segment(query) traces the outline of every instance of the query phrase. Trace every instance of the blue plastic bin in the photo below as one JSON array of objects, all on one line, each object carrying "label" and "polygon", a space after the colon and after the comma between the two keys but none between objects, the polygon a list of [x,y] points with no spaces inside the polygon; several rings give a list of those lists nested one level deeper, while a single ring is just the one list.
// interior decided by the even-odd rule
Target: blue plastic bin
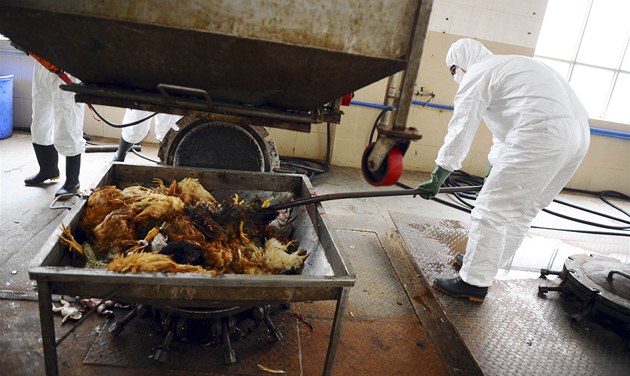
[{"label": "blue plastic bin", "polygon": [[6,76],[0,76],[0,140],[5,139],[11,136],[13,131],[13,75],[8,75]]}]

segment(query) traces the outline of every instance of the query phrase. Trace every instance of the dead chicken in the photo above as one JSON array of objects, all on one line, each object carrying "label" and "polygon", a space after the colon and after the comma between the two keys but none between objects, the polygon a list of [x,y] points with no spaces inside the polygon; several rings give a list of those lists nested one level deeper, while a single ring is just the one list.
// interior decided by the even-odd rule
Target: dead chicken
[{"label": "dead chicken", "polygon": [[122,254],[112,260],[106,267],[109,270],[120,273],[133,272],[181,272],[207,274],[214,275],[214,272],[207,270],[200,266],[179,264],[172,260],[171,256],[160,254],[146,253],[136,253],[126,256]]},{"label": "dead chicken", "polygon": [[198,242],[203,242],[207,240],[204,234],[189,217],[183,214],[182,214],[169,218],[166,222],[162,230],[163,233],[172,241],[184,240]]},{"label": "dead chicken", "polygon": [[264,261],[266,266],[276,273],[281,273],[287,271],[292,271],[297,270],[302,266],[304,261],[309,256],[305,250],[299,250],[293,253],[288,253],[288,248],[289,244],[284,244],[275,238],[271,238],[266,241],[265,246]]},{"label": "dead chicken", "polygon": [[110,185],[94,189],[87,200],[87,206],[83,213],[79,226],[80,228],[89,233],[111,212],[124,206],[123,195],[122,191],[114,186]]},{"label": "dead chicken", "polygon": [[134,219],[135,217],[133,212],[127,209],[117,209],[108,214],[103,221],[94,228],[92,236],[94,240],[93,243],[93,248],[96,254],[101,256],[107,253],[118,253],[126,245],[133,243],[137,240],[138,236]]},{"label": "dead chicken", "polygon": [[65,244],[69,247],[70,252],[80,255],[84,257],[86,261],[85,268],[101,268],[105,265],[97,259],[91,247],[87,242],[82,246],[76,241],[69,228],[62,224],[62,232],[59,236],[60,241]]},{"label": "dead chicken", "polygon": [[183,213],[184,204],[178,197],[168,196],[158,193],[150,193],[130,204],[129,208],[136,214],[135,221],[141,221],[151,219],[165,220],[169,217]]},{"label": "dead chicken", "polygon": [[53,302],[52,307],[53,312],[62,314],[62,324],[66,322],[68,319],[77,320],[81,319],[82,314],[78,308],[71,306],[69,302],[65,301],[64,299],[60,299],[61,306],[57,307]]},{"label": "dead chicken", "polygon": [[179,197],[185,205],[194,205],[198,202],[205,202],[215,205],[218,203],[215,199],[199,182],[197,178],[185,178],[178,182],[175,180],[172,181],[169,187],[166,187],[161,179],[153,179],[157,186],[158,187],[154,188],[154,192],[166,195]]}]

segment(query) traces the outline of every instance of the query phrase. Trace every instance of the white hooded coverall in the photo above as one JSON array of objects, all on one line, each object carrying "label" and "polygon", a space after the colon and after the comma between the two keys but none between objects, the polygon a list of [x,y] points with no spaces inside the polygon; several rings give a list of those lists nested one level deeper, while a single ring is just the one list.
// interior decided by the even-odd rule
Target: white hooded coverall
[{"label": "white hooded coverall", "polygon": [[472,213],[466,252],[460,274],[462,280],[470,284],[482,287],[491,285],[500,267],[508,266],[521,243],[534,217],[555,198],[572,176],[587,152],[590,140],[590,132],[587,112],[567,82],[554,71],[543,64],[525,56],[494,55],[479,42],[471,39],[461,39],[454,43],[447,53],[446,62],[448,67],[455,65],[463,69],[465,73],[454,100],[454,111],[444,143],[438,154],[436,164],[450,171],[459,170],[469,151],[482,117],[493,136],[493,145],[488,158],[493,167],[477,199]]},{"label": "white hooded coverall", "polygon": [[52,73],[39,63],[34,63],[32,90],[32,116],[31,131],[33,143],[45,146],[54,145],[57,151],[64,156],[71,157],[83,153],[85,148],[85,141],[83,137],[84,105],[75,102],[74,93],[62,90],[58,87],[64,83],[58,76]]},{"label": "white hooded coverall", "polygon": [[[154,119],[155,125],[155,134],[158,141],[161,142],[170,128],[178,129],[175,123],[181,118],[181,116],[169,114],[159,113],[152,118],[133,126],[130,126],[123,128],[121,136],[125,141],[132,144],[136,144],[140,142],[145,138],[149,131],[151,120]],[[122,123],[127,124],[143,119],[153,114],[153,112],[133,109],[127,109],[124,116]]]}]

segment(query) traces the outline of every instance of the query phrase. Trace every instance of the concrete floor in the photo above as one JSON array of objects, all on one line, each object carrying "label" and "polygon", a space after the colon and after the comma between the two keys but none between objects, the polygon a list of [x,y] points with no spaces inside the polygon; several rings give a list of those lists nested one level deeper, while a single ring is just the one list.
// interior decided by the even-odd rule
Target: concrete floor
[{"label": "concrete floor", "polygon": [[[419,275],[418,268],[402,246],[390,212],[457,221],[467,225],[469,215],[433,202],[410,197],[396,197],[331,201],[322,203],[341,243],[340,247],[348,254],[357,274],[357,283],[352,289],[334,369],[335,375],[417,375],[476,374],[480,372],[456,330],[447,320],[438,321],[443,312],[427,282]],[[15,132],[11,138],[0,141],[0,223],[3,229],[0,238],[0,365],[1,375],[44,375],[44,366],[35,283],[28,279],[28,267],[30,262],[67,211],[50,209],[49,205],[61,182],[42,187],[24,187],[23,179],[37,170],[29,133]],[[135,363],[123,359],[127,350],[111,351],[101,360],[97,359],[112,341],[100,332],[109,324],[104,317],[92,315],[58,347],[60,374],[73,375],[200,374],[266,374],[244,357],[239,368],[219,367],[207,369],[203,359],[174,362],[156,367],[145,362]],[[293,303],[289,310],[275,317],[289,329],[280,348],[268,346],[250,356],[272,362],[264,365],[274,368],[273,359],[293,357],[294,361],[287,366],[287,374],[321,375],[334,307],[330,302]],[[510,273],[502,272],[500,278],[521,278],[537,272],[540,268],[561,265],[566,256],[554,242],[570,239],[577,248],[584,243],[606,244],[599,252],[630,262],[630,246],[624,238],[601,242],[593,235],[568,236],[559,232],[551,233],[532,230],[523,251],[518,253]],[[312,182],[318,194],[375,189],[363,181],[359,169],[332,167],[330,172],[315,177]],[[86,153],[82,159],[81,181],[84,189],[94,184],[109,164],[113,153]],[[589,197],[567,195],[575,202],[616,216],[607,206]],[[541,226],[582,227],[541,214],[534,223]],[[400,181],[412,186],[425,179],[427,174],[406,172]],[[143,338],[132,344],[135,352],[150,353],[148,340]],[[143,154],[156,159],[156,145],[143,145]],[[73,324],[62,325],[56,316],[57,336],[64,335]],[[126,163],[143,164],[150,163],[130,153]],[[92,140],[98,143],[113,143],[117,140]],[[295,317],[303,317],[307,324]]]}]

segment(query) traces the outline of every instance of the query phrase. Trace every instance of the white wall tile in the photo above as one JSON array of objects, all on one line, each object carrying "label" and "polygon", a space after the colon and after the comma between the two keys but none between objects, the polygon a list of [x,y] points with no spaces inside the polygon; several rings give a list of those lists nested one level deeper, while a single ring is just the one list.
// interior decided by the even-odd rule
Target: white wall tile
[{"label": "white wall tile", "polygon": [[538,0],[531,2],[512,0],[474,1],[455,0],[434,1],[434,12],[431,17],[429,30],[497,42],[535,48],[546,5],[546,0]]},{"label": "white wall tile", "polygon": [[447,1],[453,4],[453,5],[460,6],[468,6],[481,8],[490,9],[492,8],[493,0],[449,0]]},{"label": "white wall tile", "polygon": [[490,8],[497,11],[514,14],[525,16],[537,16],[542,18],[546,9],[547,4],[547,0],[529,0],[525,1],[519,0],[493,0]]},{"label": "white wall tile", "polygon": [[14,98],[13,103],[13,125],[14,129],[26,130],[30,129],[32,109],[32,100],[29,98]]},{"label": "white wall tile", "polygon": [[3,53],[2,54],[0,50],[0,76],[12,75],[16,76],[19,75],[20,69],[20,63],[19,56],[14,54]]},{"label": "white wall tile", "polygon": [[450,33],[451,24],[452,22],[453,6],[450,2],[446,1],[434,1],[429,21],[428,30],[437,32]]}]

